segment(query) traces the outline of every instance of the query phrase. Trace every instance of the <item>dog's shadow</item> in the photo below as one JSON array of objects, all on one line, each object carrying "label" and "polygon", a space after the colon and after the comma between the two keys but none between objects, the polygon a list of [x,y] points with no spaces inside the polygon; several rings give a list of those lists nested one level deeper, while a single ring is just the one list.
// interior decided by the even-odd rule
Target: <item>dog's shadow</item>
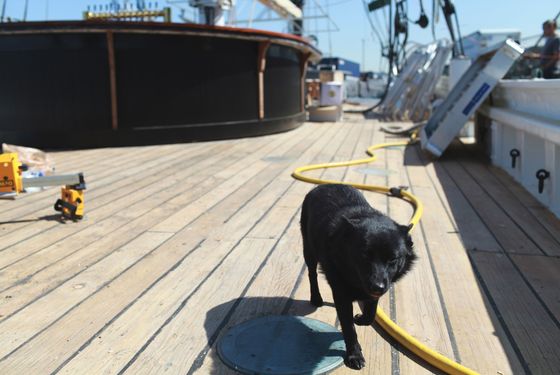
[{"label": "dog's shadow", "polygon": [[[305,316],[311,314],[317,310],[308,300],[298,300],[285,297],[242,297],[218,305],[207,312],[204,325],[208,341],[208,348],[213,348],[207,354],[211,364],[211,374],[230,374],[236,373],[227,368],[217,354],[216,346],[232,327],[257,318],[281,315],[292,316]],[[344,356],[344,351],[329,349],[330,345],[334,342],[342,339],[341,332],[335,333],[318,333],[316,342],[325,347],[316,349],[324,352],[326,356]],[[291,325],[292,329],[298,329],[297,324],[301,324],[301,329],[308,330],[307,326],[302,323],[296,323],[295,325]],[[321,308],[334,308],[333,304],[328,302]]]},{"label": "dog's shadow", "polygon": [[[216,345],[219,341],[232,327],[250,320],[272,315],[306,316],[315,312],[317,308],[310,304],[308,300],[300,300],[283,297],[242,297],[218,305],[207,312],[204,325],[208,342],[207,347],[198,356],[198,362],[194,367],[202,366],[204,362],[209,361],[209,374],[236,374],[237,372],[227,367],[217,355]],[[392,346],[393,370],[398,369],[399,353],[407,357],[421,366],[435,374],[445,374],[439,370],[433,367],[402,346],[385,332],[378,324],[374,323],[371,327]],[[344,352],[325,349],[324,352],[328,355],[344,356]],[[330,335],[325,341],[327,346],[332,341],[340,339],[340,335]],[[334,303],[325,301],[321,309],[335,308]],[[338,319],[335,325],[339,331]]]}]

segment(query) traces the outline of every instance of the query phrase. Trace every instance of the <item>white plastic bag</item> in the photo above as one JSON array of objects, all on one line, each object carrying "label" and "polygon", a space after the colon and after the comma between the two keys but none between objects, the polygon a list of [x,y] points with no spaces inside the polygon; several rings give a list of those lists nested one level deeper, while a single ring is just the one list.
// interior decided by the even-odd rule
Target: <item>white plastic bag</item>
[{"label": "white plastic bag", "polygon": [[[20,162],[27,166],[27,170],[22,173],[22,177],[27,178],[39,177],[53,174],[55,170],[54,162],[49,158],[48,154],[38,149],[27,147],[13,145],[2,143],[2,153],[17,153]],[[33,192],[42,190],[42,188],[37,187],[35,188],[26,188],[26,192]]]},{"label": "white plastic bag", "polygon": [[17,153],[21,163],[26,165],[30,176],[39,176],[50,175],[54,173],[55,167],[54,163],[48,154],[38,149],[28,147],[12,145],[4,143],[2,143],[2,153]]}]

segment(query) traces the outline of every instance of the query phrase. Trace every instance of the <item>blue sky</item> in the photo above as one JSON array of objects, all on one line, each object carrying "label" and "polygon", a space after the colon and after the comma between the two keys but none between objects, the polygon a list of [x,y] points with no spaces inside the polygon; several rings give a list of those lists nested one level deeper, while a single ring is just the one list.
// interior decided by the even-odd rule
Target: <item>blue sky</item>
[{"label": "blue sky", "polygon": [[[361,63],[365,60],[365,70],[377,70],[382,66],[377,38],[373,36],[364,11],[363,0],[306,0],[310,15],[322,15],[316,3],[326,10],[339,31],[315,33],[319,39],[318,46],[326,57],[330,54],[346,58]],[[463,36],[480,29],[519,29],[524,37],[541,34],[541,24],[545,19],[552,18],[560,11],[560,0],[454,0],[458,14],[461,32]],[[28,0],[27,20],[46,20],[79,19],[88,6],[108,4],[110,0]],[[237,0],[236,15],[237,20],[248,19],[251,12],[255,16],[263,12],[263,8],[256,0],[253,8],[253,0]],[[431,25],[425,30],[412,23],[409,27],[409,40],[423,44],[432,42]],[[6,1],[6,16],[21,19],[24,13],[24,0],[0,0],[0,6]],[[145,0],[146,3],[158,3],[158,7],[169,6],[169,2],[179,2],[174,7],[174,20],[178,21],[178,5],[188,6],[188,0]],[[267,23],[253,23],[253,27],[286,32],[286,22],[269,22]],[[334,28],[333,24],[328,25],[327,19],[322,18],[308,22],[310,31]],[[419,0],[408,0],[408,12],[410,20],[417,20],[419,13]],[[443,18],[441,17],[436,27],[436,38],[449,37]],[[376,15],[372,14],[372,20],[381,29],[385,29],[381,10]],[[431,21],[432,0],[423,0],[426,12]],[[192,10],[187,10],[186,17],[194,17]],[[128,1],[135,4],[135,0]]]}]

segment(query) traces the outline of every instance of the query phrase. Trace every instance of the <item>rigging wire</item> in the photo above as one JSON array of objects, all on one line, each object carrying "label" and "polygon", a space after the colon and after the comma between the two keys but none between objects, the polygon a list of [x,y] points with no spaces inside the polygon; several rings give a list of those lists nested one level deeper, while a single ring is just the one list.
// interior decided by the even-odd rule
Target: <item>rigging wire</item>
[{"label": "rigging wire", "polygon": [[[382,7],[383,16],[382,18],[384,22],[385,26],[385,30],[389,30],[389,25],[390,21],[389,18],[390,18],[387,14],[386,7]],[[388,31],[389,33],[391,32],[389,31]]]},{"label": "rigging wire", "polygon": [[439,0],[433,0],[432,3],[432,22],[431,27],[433,42],[437,41],[436,40],[436,35],[435,28],[436,24],[439,20],[439,9],[436,3]]},{"label": "rigging wire", "polygon": [[[374,14],[373,15],[375,19],[376,24],[380,26],[380,27],[382,26],[382,22],[378,16],[378,12],[370,12]],[[383,38],[383,42],[387,41],[386,40],[386,38]],[[368,9],[368,11],[368,16],[370,13]],[[380,34],[383,34],[381,31]],[[384,31],[383,29],[382,31]]]},{"label": "rigging wire", "polygon": [[27,20],[27,16],[28,10],[29,0],[25,0],[24,6],[23,21],[25,22]]},{"label": "rigging wire", "polygon": [[456,24],[458,37],[460,50],[461,55],[465,55],[464,50],[463,42],[460,29],[458,17],[457,12],[457,11],[455,8],[454,14],[455,22]]},{"label": "rigging wire", "polygon": [[449,0],[443,0],[440,3],[445,19],[450,35],[453,45],[453,57],[457,57],[459,51],[459,47],[456,39],[451,16],[455,13],[455,9],[453,3]]},{"label": "rigging wire", "polygon": [[383,39],[379,32],[372,21],[369,13],[367,4],[366,0],[362,0],[362,4],[363,3],[366,16],[371,28],[376,35],[379,40],[382,50],[383,48]]},{"label": "rigging wire", "polygon": [[[360,113],[366,113],[371,111],[380,106],[386,97],[394,76],[400,70],[399,61],[405,59],[406,55],[406,46],[408,39],[408,5],[407,0],[395,0],[395,15],[393,19],[393,1],[390,1],[388,5],[389,9],[388,16],[384,6],[382,10],[387,21],[386,23],[388,30],[387,52],[384,54],[385,46],[382,46],[382,56],[388,58],[388,71],[387,82],[383,93],[380,98],[379,102],[372,106],[363,110],[354,111],[350,110],[345,112]],[[364,7],[366,12],[371,25],[368,8]],[[399,38],[400,33],[404,35],[402,41]],[[365,0],[363,1],[365,6]]]},{"label": "rigging wire", "polygon": [[5,0],[3,1],[2,10],[0,14],[0,22],[4,22],[5,12],[6,8],[6,4],[8,0]]}]

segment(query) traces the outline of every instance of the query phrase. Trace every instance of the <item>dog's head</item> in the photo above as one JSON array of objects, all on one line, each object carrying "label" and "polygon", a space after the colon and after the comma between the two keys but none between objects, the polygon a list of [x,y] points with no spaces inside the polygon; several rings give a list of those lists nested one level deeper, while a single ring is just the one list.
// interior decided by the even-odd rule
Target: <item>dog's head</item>
[{"label": "dog's head", "polygon": [[362,288],[365,293],[373,298],[379,298],[389,289],[392,283],[397,281],[409,271],[417,257],[414,252],[412,239],[409,233],[411,227],[397,224],[388,217],[368,218],[361,219],[343,219],[342,229],[344,233],[346,252],[346,257],[344,261],[349,269],[353,270],[358,277]]}]

